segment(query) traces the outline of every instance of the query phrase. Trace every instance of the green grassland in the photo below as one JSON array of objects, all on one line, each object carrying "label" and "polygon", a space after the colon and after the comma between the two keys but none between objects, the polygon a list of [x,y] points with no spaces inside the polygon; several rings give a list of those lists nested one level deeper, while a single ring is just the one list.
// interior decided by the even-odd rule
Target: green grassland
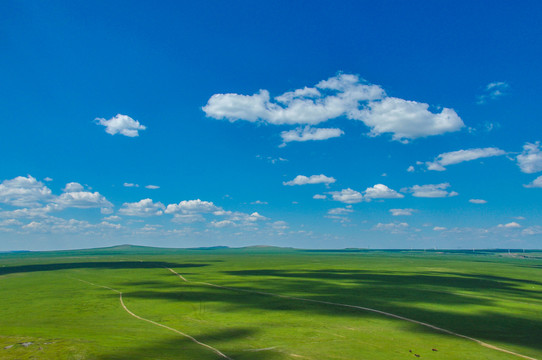
[{"label": "green grassland", "polygon": [[[316,251],[257,247],[238,249],[162,249],[126,246],[101,249],[31,253],[0,253],[0,359],[223,359],[218,354],[182,335],[130,315],[120,304],[119,291],[127,308],[136,315],[185,333],[237,360],[328,359],[415,359],[415,353],[424,359],[520,359],[520,357],[484,347],[473,341],[445,333],[417,324],[373,312],[331,304],[345,304],[372,308],[430,324],[533,358],[542,359],[542,253],[458,252],[382,251]],[[171,272],[169,268],[184,276],[188,282]],[[203,283],[225,286],[227,289]],[[294,297],[278,297],[271,294]]]}]

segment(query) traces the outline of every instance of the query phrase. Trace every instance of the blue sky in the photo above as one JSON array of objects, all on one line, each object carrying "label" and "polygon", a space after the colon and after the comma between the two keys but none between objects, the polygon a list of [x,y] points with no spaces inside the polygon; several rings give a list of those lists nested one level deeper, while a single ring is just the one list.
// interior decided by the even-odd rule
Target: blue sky
[{"label": "blue sky", "polygon": [[0,152],[0,250],[82,248],[126,243],[178,247],[263,244],[307,248],[542,248],[542,128],[539,111],[542,77],[542,5],[537,1],[484,3],[461,1],[350,1],[198,2],[4,1],[0,6],[0,36],[2,80],[0,84]]}]

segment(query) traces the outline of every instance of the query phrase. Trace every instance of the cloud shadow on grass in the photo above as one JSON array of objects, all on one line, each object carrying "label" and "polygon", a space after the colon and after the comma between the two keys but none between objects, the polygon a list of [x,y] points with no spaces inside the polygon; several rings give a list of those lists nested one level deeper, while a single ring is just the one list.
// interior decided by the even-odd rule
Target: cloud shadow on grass
[{"label": "cloud shadow on grass", "polygon": [[176,263],[149,261],[99,261],[95,262],[75,262],[57,263],[37,264],[14,266],[4,267],[0,267],[0,275],[4,275],[16,273],[40,272],[47,271],[51,271],[73,269],[142,269],[165,268],[171,267],[178,268],[186,268],[207,266],[207,264],[201,263]]}]

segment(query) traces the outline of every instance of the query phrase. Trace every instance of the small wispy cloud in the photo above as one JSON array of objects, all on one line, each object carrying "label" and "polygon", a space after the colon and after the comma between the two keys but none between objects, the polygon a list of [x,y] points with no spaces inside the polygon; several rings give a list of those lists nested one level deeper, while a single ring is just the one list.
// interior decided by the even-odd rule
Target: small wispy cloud
[{"label": "small wispy cloud", "polygon": [[484,93],[478,96],[477,104],[485,104],[490,100],[494,100],[505,95],[510,87],[508,83],[504,82],[490,82],[484,89]]},{"label": "small wispy cloud", "polygon": [[299,185],[314,184],[318,184],[323,183],[327,185],[336,182],[336,179],[332,177],[325,176],[324,174],[319,174],[321,175],[313,175],[309,177],[303,175],[299,175],[294,178],[293,180],[285,182],[283,182],[283,185],[290,186]]}]

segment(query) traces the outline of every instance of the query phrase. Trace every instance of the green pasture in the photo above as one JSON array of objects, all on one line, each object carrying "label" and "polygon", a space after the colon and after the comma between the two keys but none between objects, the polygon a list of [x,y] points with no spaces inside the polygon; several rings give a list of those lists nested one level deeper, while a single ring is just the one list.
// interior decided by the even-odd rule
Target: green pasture
[{"label": "green pasture", "polygon": [[[126,307],[139,316],[181,331],[237,360],[328,359],[416,359],[415,353],[424,359],[522,359],[516,356],[484,347],[475,342],[402,320],[363,310],[243,291],[247,290],[328,302],[373,308],[437,326],[533,358],[542,359],[542,253],[476,252],[362,251],[319,251],[267,248],[177,250],[124,246],[104,249],[34,253],[0,253],[0,359],[222,359],[219,355],[187,338],[166,329],[133,317],[122,308],[118,293],[102,286],[122,291]],[[171,268],[190,281],[185,282],[166,268]],[[214,287],[200,282],[224,286],[232,289]]]}]

